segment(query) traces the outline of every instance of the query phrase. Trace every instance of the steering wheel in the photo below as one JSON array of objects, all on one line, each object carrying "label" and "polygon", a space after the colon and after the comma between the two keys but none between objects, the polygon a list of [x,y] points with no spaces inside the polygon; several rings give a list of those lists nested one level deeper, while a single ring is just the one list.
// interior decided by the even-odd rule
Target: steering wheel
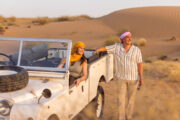
[{"label": "steering wheel", "polygon": [[0,55],[4,56],[9,59],[9,62],[11,63],[7,63],[4,61],[0,61],[0,65],[16,65],[16,64],[11,58],[11,57],[3,53],[0,53]]}]

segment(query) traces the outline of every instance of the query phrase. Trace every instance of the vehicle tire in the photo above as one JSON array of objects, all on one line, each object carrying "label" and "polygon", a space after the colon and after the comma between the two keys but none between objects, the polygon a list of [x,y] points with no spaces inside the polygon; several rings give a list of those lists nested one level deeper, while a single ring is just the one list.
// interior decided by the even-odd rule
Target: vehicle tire
[{"label": "vehicle tire", "polygon": [[94,107],[94,112],[96,115],[97,120],[102,120],[103,118],[104,104],[104,98],[105,100],[104,95],[104,91],[102,87],[100,86],[98,86],[97,95],[95,98],[94,100],[93,98],[93,102],[92,100]]},{"label": "vehicle tire", "polygon": [[[0,73],[1,71],[0,78],[0,92],[9,92],[19,90],[25,87],[26,87],[26,84],[27,86],[29,80],[28,73],[26,70],[20,67],[14,66],[0,66]],[[2,73],[6,73],[7,74],[2,74]]]},{"label": "vehicle tire", "polygon": [[49,116],[47,120],[60,120],[56,114],[53,114]]},{"label": "vehicle tire", "polygon": [[81,111],[78,115],[73,118],[73,120],[104,120],[102,119],[103,117],[104,101],[105,98],[104,97],[104,91],[102,87],[100,86],[98,86],[97,93],[96,97]]}]

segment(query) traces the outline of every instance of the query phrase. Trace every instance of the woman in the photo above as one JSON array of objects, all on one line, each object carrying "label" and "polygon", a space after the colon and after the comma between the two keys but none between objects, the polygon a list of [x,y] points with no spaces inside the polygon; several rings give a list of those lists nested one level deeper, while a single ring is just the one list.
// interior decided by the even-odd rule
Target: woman
[{"label": "woman", "polygon": [[[86,80],[87,76],[87,60],[85,56],[84,55],[84,51],[85,47],[86,47],[84,43],[79,41],[80,42],[75,43],[75,44],[72,49],[70,60],[70,68],[69,66],[70,76],[69,78],[70,86],[73,82],[77,85],[75,86],[79,86],[80,82]],[[61,64],[60,63],[59,68],[62,68],[64,65],[66,61],[67,60],[63,60]]]}]

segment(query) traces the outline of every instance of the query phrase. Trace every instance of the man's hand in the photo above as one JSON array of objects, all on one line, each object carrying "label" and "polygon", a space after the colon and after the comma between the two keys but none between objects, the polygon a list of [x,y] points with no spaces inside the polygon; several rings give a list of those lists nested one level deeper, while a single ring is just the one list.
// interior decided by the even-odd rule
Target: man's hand
[{"label": "man's hand", "polygon": [[144,83],[143,79],[140,79],[139,82],[140,85],[142,86]]},{"label": "man's hand", "polygon": [[138,82],[138,88],[136,89],[140,90],[141,87],[144,83],[143,79],[141,77],[140,80]]},{"label": "man's hand", "polygon": [[94,54],[99,54],[98,50],[94,51],[93,55]]}]

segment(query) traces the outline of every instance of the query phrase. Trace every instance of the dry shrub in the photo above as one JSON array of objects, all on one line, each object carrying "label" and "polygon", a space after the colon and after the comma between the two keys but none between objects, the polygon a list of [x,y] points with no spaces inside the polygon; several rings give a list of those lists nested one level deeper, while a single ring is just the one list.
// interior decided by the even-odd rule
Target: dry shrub
[{"label": "dry shrub", "polygon": [[57,22],[72,21],[75,20],[71,17],[65,16],[62,17],[60,17],[55,20]]},{"label": "dry shrub", "polygon": [[0,26],[0,34],[4,34],[5,30],[4,27]]},{"label": "dry shrub", "polygon": [[8,21],[7,26],[13,26],[17,24],[14,22],[9,22]]},{"label": "dry shrub", "polygon": [[31,28],[31,25],[28,25],[27,28]]},{"label": "dry shrub", "polygon": [[135,41],[133,41],[133,44],[139,47],[142,47],[146,45],[147,41],[145,38],[141,38]]},{"label": "dry shrub", "polygon": [[38,25],[44,25],[48,23],[49,22],[49,18],[47,17],[40,17],[32,21],[33,24]]},{"label": "dry shrub", "polygon": [[0,16],[0,20],[1,22],[4,21],[5,18],[2,16]]},{"label": "dry shrub", "polygon": [[16,22],[16,17],[13,16],[6,19],[11,22]]},{"label": "dry shrub", "polygon": [[120,42],[120,38],[117,36],[108,36],[106,42],[105,40],[105,44],[106,46],[115,44],[116,43]]},{"label": "dry shrub", "polygon": [[92,19],[90,16],[86,15],[82,15],[78,16],[65,16],[59,17],[54,20],[55,22],[59,22],[72,21],[81,20],[88,19]]},{"label": "dry shrub", "polygon": [[144,60],[144,62],[149,63],[151,63],[158,60],[158,57],[156,56],[151,56],[153,57],[149,57]]},{"label": "dry shrub", "polygon": [[87,15],[81,15],[76,17],[87,19],[93,19],[93,18]]},{"label": "dry shrub", "polygon": [[156,60],[158,61],[156,61],[152,63],[145,63],[144,66],[144,71],[146,75],[147,73],[147,75],[156,79],[162,79],[166,80],[170,82],[180,82],[180,62],[168,61]]}]

